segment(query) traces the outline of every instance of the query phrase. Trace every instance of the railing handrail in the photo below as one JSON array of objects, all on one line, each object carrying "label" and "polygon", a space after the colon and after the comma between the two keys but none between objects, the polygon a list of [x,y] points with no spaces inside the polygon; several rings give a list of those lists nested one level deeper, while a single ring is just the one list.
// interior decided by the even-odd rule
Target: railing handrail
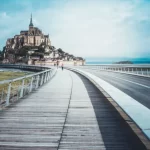
[{"label": "railing handrail", "polygon": [[38,71],[41,70],[50,69],[48,67],[42,66],[28,65],[22,64],[24,65],[14,64],[0,64],[0,67],[5,68],[10,68],[8,67],[12,68],[23,69],[34,69]]},{"label": "railing handrail", "polygon": [[123,67],[136,68],[150,68],[150,64],[88,64],[90,65],[86,64],[84,66],[94,67],[95,66],[99,66],[106,67],[104,66],[109,67]]},{"label": "railing handrail", "polygon": [[18,81],[23,79],[31,77],[45,73],[49,71],[51,71],[51,69],[47,69],[47,70],[36,73],[28,75],[23,76],[18,78],[5,80],[4,81],[0,81],[0,86],[2,84],[6,84],[12,82]]},{"label": "railing handrail", "polygon": [[[36,66],[18,65],[14,65],[16,66],[11,65],[14,68],[19,67],[19,69],[26,69],[28,68],[33,69],[38,68],[38,72],[39,71],[41,72],[34,73],[29,75],[27,75],[13,79],[11,79],[0,82],[0,85],[7,84],[8,84],[6,88],[7,88],[6,91],[3,87],[1,94],[0,104],[5,105],[3,106],[8,106],[12,100],[12,98],[15,99],[15,96],[11,96],[14,94],[18,95],[16,96],[17,100],[32,92],[34,90],[38,88],[44,84],[54,76],[56,72],[56,69],[49,68],[47,67]],[[21,85],[17,85],[16,88],[14,84],[12,84],[16,81],[21,81],[21,83],[17,82]],[[26,79],[29,79],[27,83],[25,83]],[[7,69],[10,65],[5,65],[6,66]],[[42,70],[39,70],[40,68]],[[4,66],[3,64],[3,68]],[[14,91],[15,89],[15,93]]]},{"label": "railing handrail", "polygon": [[115,72],[119,73],[130,74],[138,76],[146,77],[150,77],[150,65],[129,65],[131,66],[127,65],[123,64],[124,65],[120,64],[122,65],[118,64],[120,65],[116,64],[118,65],[111,64],[113,65],[106,65],[102,64],[104,65],[90,65],[78,66],[74,66],[76,69],[76,67],[82,69],[88,69],[97,70],[101,71],[100,70],[104,71]]},{"label": "railing handrail", "polygon": [[[13,79],[3,80],[5,81],[0,81],[0,86],[2,84],[6,84],[12,82],[20,80],[31,77],[42,74],[43,73],[47,73],[45,72],[51,71],[51,69],[47,67],[40,66],[26,65],[21,66],[23,65],[16,65],[15,66],[24,67],[28,67],[32,68],[33,67],[46,69],[48,70],[37,72],[39,73],[35,73],[28,75],[27,75]],[[4,65],[2,66],[7,66],[12,65],[10,66],[14,66],[14,65],[10,64],[8,65]]]}]

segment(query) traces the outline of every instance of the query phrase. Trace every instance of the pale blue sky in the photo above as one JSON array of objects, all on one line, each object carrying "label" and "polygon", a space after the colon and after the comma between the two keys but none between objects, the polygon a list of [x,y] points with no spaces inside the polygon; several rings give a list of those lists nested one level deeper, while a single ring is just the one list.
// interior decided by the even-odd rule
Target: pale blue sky
[{"label": "pale blue sky", "polygon": [[58,48],[61,47],[63,50],[76,55],[88,57],[108,57],[150,57],[150,0],[0,0],[0,50],[5,45],[6,39],[12,37],[16,34],[19,34],[20,30],[24,30],[28,29],[31,11],[33,15],[33,21],[34,25],[42,29],[45,34],[49,33],[52,44],[53,45]]}]

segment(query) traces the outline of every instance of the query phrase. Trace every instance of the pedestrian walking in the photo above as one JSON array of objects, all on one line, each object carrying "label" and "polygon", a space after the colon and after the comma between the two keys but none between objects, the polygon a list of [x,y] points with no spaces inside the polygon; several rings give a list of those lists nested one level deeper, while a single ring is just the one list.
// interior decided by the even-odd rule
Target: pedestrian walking
[{"label": "pedestrian walking", "polygon": [[56,63],[57,63],[57,68],[58,70],[59,63],[58,59]]},{"label": "pedestrian walking", "polygon": [[62,68],[62,72],[64,67],[63,64],[63,62],[61,66]]}]

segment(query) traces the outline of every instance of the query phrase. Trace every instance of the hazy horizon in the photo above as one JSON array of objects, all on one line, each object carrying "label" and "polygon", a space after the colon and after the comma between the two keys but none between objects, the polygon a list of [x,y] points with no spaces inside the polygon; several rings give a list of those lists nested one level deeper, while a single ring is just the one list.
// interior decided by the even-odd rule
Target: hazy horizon
[{"label": "hazy horizon", "polygon": [[61,48],[65,51],[76,56],[87,57],[120,57],[141,58],[145,58],[150,57],[150,10],[149,12],[150,5],[150,1],[144,0],[100,0],[102,1],[94,0],[44,0],[44,2],[40,0],[8,0],[6,1],[0,1],[0,21],[1,19],[0,28],[0,51],[5,45],[7,38],[11,38],[15,35],[20,33],[21,30],[27,30],[28,28],[31,12],[33,15],[33,24],[41,29],[45,34],[49,34],[52,45],[57,48]]}]

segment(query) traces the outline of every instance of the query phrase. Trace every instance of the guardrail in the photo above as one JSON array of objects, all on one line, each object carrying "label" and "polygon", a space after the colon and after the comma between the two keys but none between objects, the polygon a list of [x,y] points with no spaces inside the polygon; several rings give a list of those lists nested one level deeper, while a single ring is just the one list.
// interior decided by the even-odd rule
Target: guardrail
[{"label": "guardrail", "polygon": [[84,69],[90,69],[100,71],[110,71],[114,72],[123,73],[129,74],[142,76],[149,77],[150,77],[150,65],[87,65],[83,66],[75,66],[75,68]]},{"label": "guardrail", "polygon": [[[45,67],[32,66],[22,65],[13,65],[15,66],[9,65],[5,65],[6,67],[3,66],[3,68],[9,68],[26,69],[35,69],[42,72],[35,73],[21,77],[15,79],[9,80],[7,80],[0,82],[1,91],[0,92],[0,105],[1,107],[5,107],[21,98],[30,93],[34,90],[35,90],[44,84],[54,76],[56,72],[56,69],[52,69]],[[1,65],[0,67],[2,68]],[[40,71],[43,70],[45,71]]]},{"label": "guardrail", "polygon": [[0,64],[0,68],[9,68],[18,69],[27,70],[36,71],[40,71],[45,70],[50,68],[47,67],[40,66],[30,65],[23,65],[9,64]]}]

